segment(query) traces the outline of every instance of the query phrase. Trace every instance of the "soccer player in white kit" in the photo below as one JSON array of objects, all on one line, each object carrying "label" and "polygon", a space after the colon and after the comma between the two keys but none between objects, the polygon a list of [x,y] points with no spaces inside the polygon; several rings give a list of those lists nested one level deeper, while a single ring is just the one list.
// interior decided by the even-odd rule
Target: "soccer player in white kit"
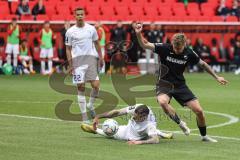
[{"label": "soccer player in white kit", "polygon": [[103,131],[102,129],[98,128],[97,127],[99,119],[104,118],[111,118],[124,115],[130,115],[131,117],[129,120],[127,125],[123,125],[119,126],[119,128],[117,132],[113,137],[115,139],[128,141],[128,144],[154,144],[159,143],[159,137],[167,139],[171,139],[173,137],[172,133],[164,133],[157,129],[157,125],[155,117],[153,113],[149,107],[143,104],[135,104],[137,105],[130,106],[117,110],[113,110],[109,112],[97,115],[94,120],[94,122],[93,126],[90,126],[86,124],[82,124],[81,127],[84,131],[101,135],[108,137],[107,136]]},{"label": "soccer player in white kit", "polygon": [[[95,116],[94,106],[94,102],[98,95],[99,89],[100,84],[98,74],[98,62],[100,62],[100,66],[102,66],[103,62],[102,56],[98,40],[98,36],[95,27],[89,24],[84,21],[85,16],[85,12],[83,8],[76,8],[74,12],[75,12],[76,24],[68,29],[65,36],[66,52],[69,65],[69,71],[73,76],[73,84],[77,84],[78,94],[78,101],[79,105],[82,115],[82,121],[88,121],[87,108],[90,110],[91,117],[94,118]],[[85,94],[85,82],[91,82],[92,90],[90,94],[89,102],[87,105]]]}]

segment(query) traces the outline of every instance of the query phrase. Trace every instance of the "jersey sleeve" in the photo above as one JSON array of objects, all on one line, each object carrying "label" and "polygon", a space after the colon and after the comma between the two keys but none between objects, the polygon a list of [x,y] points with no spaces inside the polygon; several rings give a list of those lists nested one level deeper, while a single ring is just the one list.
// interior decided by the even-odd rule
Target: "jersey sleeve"
[{"label": "jersey sleeve", "polygon": [[71,36],[68,30],[65,35],[65,45],[70,46],[72,45],[72,43],[71,40],[72,42]]},{"label": "jersey sleeve", "polygon": [[194,65],[198,64],[200,60],[200,57],[196,54],[197,53],[192,50],[191,51],[193,52],[189,55],[191,55],[189,58],[189,64]]},{"label": "jersey sleeve", "polygon": [[135,105],[131,106],[126,107],[127,114],[133,115],[135,111],[136,107]]},{"label": "jersey sleeve", "polygon": [[99,39],[98,34],[95,28],[93,28],[93,33],[92,37],[93,41],[97,41]]},{"label": "jersey sleeve", "polygon": [[148,136],[150,137],[155,136],[158,134],[157,131],[157,129],[155,125],[153,124],[148,124],[147,131],[146,131]]},{"label": "jersey sleeve", "polygon": [[166,53],[165,52],[166,47],[163,43],[154,43],[155,48],[154,51],[154,52],[160,56],[161,56]]}]

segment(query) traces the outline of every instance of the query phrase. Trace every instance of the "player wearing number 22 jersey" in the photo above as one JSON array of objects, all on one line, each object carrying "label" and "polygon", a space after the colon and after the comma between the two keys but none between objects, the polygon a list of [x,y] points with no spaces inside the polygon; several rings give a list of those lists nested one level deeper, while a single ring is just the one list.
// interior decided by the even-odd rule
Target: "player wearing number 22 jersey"
[{"label": "player wearing number 22 jersey", "polygon": [[[74,12],[75,14],[76,24],[71,27],[67,30],[65,38],[66,50],[69,66],[69,70],[73,77],[73,83],[77,85],[78,93],[78,101],[79,105],[82,115],[82,121],[88,121],[87,108],[90,110],[91,117],[94,118],[95,114],[94,107],[94,101],[98,95],[100,82],[99,83],[98,70],[98,60],[101,66],[103,64],[101,51],[98,42],[98,35],[95,27],[89,24],[84,21],[85,16],[85,12],[83,8],[76,8]],[[90,97],[89,102],[90,103],[86,104],[85,91],[85,83],[90,81],[92,88],[92,92],[91,90]]]}]

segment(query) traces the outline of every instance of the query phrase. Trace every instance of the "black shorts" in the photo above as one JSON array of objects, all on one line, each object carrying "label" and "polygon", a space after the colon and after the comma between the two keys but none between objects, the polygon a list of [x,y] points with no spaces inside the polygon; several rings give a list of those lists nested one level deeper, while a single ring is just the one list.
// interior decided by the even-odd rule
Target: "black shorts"
[{"label": "black shorts", "polygon": [[198,99],[197,98],[188,87],[186,84],[183,84],[175,86],[171,84],[170,83],[165,81],[162,81],[156,85],[156,92],[157,96],[161,94],[167,94],[170,98],[174,97],[174,98],[177,102],[183,106],[186,106],[186,103],[192,100]]}]

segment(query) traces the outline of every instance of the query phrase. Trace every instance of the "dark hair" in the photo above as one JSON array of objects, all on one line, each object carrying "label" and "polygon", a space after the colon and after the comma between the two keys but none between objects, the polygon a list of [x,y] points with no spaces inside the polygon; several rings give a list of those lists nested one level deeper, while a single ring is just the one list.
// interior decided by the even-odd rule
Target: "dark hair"
[{"label": "dark hair", "polygon": [[148,115],[150,111],[149,110],[149,109],[146,105],[142,104],[143,105],[139,105],[135,110],[135,113],[139,115],[139,114],[142,115]]},{"label": "dark hair", "polygon": [[79,10],[85,11],[83,7],[78,7],[74,9],[74,13],[75,12]]},{"label": "dark hair", "polygon": [[51,23],[47,20],[43,22],[45,23],[43,24],[47,24]]},{"label": "dark hair", "polygon": [[13,20],[11,21],[17,21],[17,18],[15,17],[11,19]]}]

